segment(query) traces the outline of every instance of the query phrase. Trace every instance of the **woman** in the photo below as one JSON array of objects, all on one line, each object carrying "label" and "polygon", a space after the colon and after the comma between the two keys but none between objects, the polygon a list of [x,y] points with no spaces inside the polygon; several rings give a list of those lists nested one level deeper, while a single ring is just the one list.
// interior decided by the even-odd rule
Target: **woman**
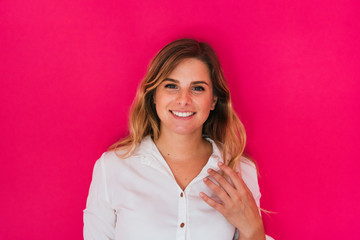
[{"label": "woman", "polygon": [[264,229],[259,210],[260,194],[257,181],[257,171],[254,163],[243,156],[245,144],[245,132],[243,126],[231,106],[230,93],[217,56],[209,45],[192,39],[180,39],[165,46],[153,59],[147,73],[138,90],[131,112],[128,136],[116,143],[96,162],[84,216],[84,239],[123,239],[127,240],[150,239],[159,240],[182,239],[202,240],[237,239],[265,239]]}]

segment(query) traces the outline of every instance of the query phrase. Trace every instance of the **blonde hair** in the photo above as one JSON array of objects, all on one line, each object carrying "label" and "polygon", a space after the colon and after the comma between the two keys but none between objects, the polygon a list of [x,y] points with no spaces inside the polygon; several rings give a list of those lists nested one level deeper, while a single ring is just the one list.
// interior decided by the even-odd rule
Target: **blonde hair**
[{"label": "blonde hair", "polygon": [[226,159],[227,164],[234,169],[244,152],[246,141],[246,133],[243,125],[234,111],[232,106],[229,89],[217,56],[211,46],[206,43],[191,39],[180,39],[170,43],[160,50],[151,62],[148,70],[137,91],[137,93],[131,109],[129,125],[129,135],[109,147],[109,150],[124,150],[118,157],[126,158],[132,155],[137,145],[145,136],[150,135],[156,140],[159,136],[160,130],[160,120],[157,115],[153,99],[154,94],[157,87],[172,71],[180,62],[186,58],[195,58],[202,61],[208,66],[213,87],[213,93],[217,98],[217,102],[214,110],[210,112],[209,116],[203,126],[203,135],[212,139],[222,149],[224,161]]}]

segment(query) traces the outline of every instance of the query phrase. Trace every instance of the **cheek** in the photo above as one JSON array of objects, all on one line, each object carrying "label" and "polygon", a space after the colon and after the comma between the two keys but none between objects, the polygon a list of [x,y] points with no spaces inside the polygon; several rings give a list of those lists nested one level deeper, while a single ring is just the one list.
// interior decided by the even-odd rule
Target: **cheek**
[{"label": "cheek", "polygon": [[155,99],[155,108],[158,115],[159,115],[160,112],[161,114],[161,103],[162,105],[161,101],[158,100],[160,99]]},{"label": "cheek", "polygon": [[213,104],[213,102],[212,97],[208,97],[210,98],[202,99],[199,103],[199,105],[203,107],[201,108],[207,111],[210,110]]},{"label": "cheek", "polygon": [[169,98],[163,95],[157,95],[154,100],[155,106],[156,111],[158,115],[160,115],[165,111],[166,111],[169,100]]}]

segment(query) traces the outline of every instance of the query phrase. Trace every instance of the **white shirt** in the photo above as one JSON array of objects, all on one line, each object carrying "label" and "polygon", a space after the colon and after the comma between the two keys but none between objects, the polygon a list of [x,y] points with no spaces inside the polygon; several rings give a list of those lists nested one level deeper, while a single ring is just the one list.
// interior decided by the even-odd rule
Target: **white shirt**
[{"label": "white shirt", "polygon": [[[151,137],[147,136],[140,143],[132,156],[126,159],[119,159],[113,151],[105,152],[95,164],[86,207],[84,211],[84,240],[91,240],[113,239],[120,240],[139,240],[143,239],[156,240],[220,240],[233,239],[236,229],[218,212],[207,204],[199,197],[199,193],[203,192],[215,199],[219,200],[203,182],[203,178],[208,176],[207,169],[211,168],[218,171],[217,161],[223,161],[220,150],[212,140],[206,139],[212,143],[213,152],[207,163],[198,176],[193,179],[183,191],[178,185],[168,165],[158,150]],[[252,163],[247,164],[241,163],[240,167],[243,179],[251,191],[258,206],[261,196],[258,185],[256,169]]]}]

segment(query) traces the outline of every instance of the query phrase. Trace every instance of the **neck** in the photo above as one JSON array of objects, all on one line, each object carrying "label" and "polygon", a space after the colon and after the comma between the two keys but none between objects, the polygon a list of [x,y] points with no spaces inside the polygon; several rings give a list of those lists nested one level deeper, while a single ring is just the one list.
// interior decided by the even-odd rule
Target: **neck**
[{"label": "neck", "polygon": [[204,139],[203,139],[201,134],[192,135],[180,135],[173,133],[161,133],[159,137],[155,142],[159,150],[165,159],[170,158],[177,161],[182,161],[199,156],[210,153],[211,155],[212,148],[210,143]]}]

